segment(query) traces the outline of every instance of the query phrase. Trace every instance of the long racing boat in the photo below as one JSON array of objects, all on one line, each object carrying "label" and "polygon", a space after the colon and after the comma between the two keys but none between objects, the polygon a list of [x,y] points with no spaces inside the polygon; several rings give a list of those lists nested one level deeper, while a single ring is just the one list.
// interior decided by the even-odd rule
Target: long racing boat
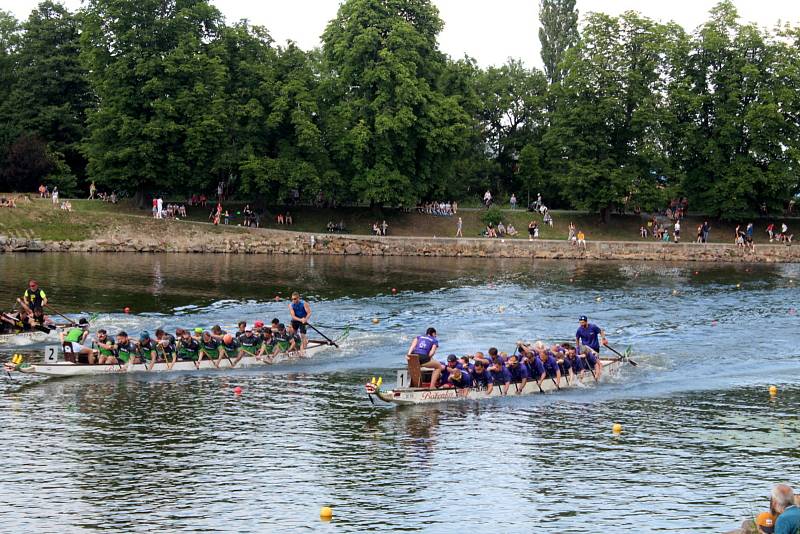
[{"label": "long racing boat", "polygon": [[[46,349],[45,362],[29,364],[21,360],[5,363],[6,370],[36,375],[61,377],[134,373],[157,373],[187,371],[195,371],[213,369],[231,369],[233,360],[226,358],[220,359],[218,368],[211,360],[204,360],[200,362],[180,360],[170,367],[165,363],[155,363],[152,369],[148,369],[148,365],[144,363],[136,364],[132,363],[124,364],[96,364],[92,365],[57,359],[57,355],[53,354],[52,348]],[[307,348],[303,351],[280,353],[269,359],[252,356],[245,356],[234,367],[239,368],[273,365],[284,362],[309,358],[331,346],[336,346],[333,342],[313,340],[309,340]]]},{"label": "long racing boat", "polygon": [[[384,402],[399,405],[409,405],[426,404],[453,401],[477,401],[504,396],[503,388],[494,386],[489,394],[486,388],[434,388],[410,387],[410,376],[408,370],[397,370],[397,384],[394,389],[383,391],[380,387],[380,381],[374,381],[366,384],[366,389],[371,401],[373,395]],[[579,384],[588,385],[596,381],[592,374],[585,371],[581,377],[574,377],[571,383],[567,384],[566,380],[562,377],[561,385],[557,386],[554,379],[545,379],[540,386],[535,380],[530,380],[523,386],[512,383],[508,390],[507,396],[542,394],[555,391],[575,388]],[[613,373],[620,369],[623,363],[629,361],[626,356],[616,358],[601,358],[603,370],[598,382],[602,382],[609,373]]]}]

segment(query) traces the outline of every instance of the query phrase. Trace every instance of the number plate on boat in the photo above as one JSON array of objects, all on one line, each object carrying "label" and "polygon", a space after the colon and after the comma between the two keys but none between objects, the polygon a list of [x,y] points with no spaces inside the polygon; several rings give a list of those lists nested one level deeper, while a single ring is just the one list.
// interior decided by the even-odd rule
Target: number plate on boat
[{"label": "number plate on boat", "polygon": [[54,363],[58,362],[59,346],[48,346],[45,348],[45,352],[44,359],[45,363]]}]

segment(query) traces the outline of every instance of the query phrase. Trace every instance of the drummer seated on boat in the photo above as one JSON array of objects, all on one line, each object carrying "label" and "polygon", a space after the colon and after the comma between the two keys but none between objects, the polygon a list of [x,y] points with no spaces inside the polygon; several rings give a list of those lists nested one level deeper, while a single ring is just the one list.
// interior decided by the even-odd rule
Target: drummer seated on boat
[{"label": "drummer seated on boat", "polygon": [[492,364],[488,369],[491,378],[491,382],[487,388],[487,394],[491,394],[495,385],[501,389],[501,394],[506,395],[510,386],[511,380],[511,374],[505,364],[505,360],[500,355],[496,355]]},{"label": "drummer seated on boat", "polygon": [[516,354],[509,356],[507,367],[511,377],[512,382],[516,385],[515,387],[517,394],[520,394],[524,389],[529,379],[529,374],[527,366],[521,363],[519,358]]},{"label": "drummer seated on boat", "polygon": [[105,329],[99,329],[96,334],[93,343],[93,345],[96,349],[98,353],[98,364],[111,364],[116,363],[115,352],[115,347],[114,340],[109,338]]},{"label": "drummer seated on boat", "polygon": [[469,373],[456,367],[451,370],[448,374],[447,380],[443,385],[444,388],[450,388],[463,389],[472,387],[472,379]]},{"label": "drummer seated on boat", "polygon": [[69,349],[76,357],[76,363],[82,363],[95,364],[95,350],[89,347],[83,345],[89,334],[88,329],[88,319],[81,318],[77,326],[73,326],[66,331],[59,332],[60,341],[65,350]]},{"label": "drummer seated on boat", "polygon": [[418,358],[420,368],[429,368],[433,369],[430,385],[430,389],[435,389],[443,369],[442,364],[433,358],[439,345],[436,329],[431,327],[426,330],[426,335],[417,336],[411,343],[408,349],[406,358],[409,362],[413,358]]}]

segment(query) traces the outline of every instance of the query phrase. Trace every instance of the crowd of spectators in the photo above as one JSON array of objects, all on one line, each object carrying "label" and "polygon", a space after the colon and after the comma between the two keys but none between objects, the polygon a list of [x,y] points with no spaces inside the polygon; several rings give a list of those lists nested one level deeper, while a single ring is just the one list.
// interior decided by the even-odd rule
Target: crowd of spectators
[{"label": "crowd of spectators", "polygon": [[418,213],[439,216],[452,216],[458,213],[458,205],[456,201],[440,202],[434,201],[432,202],[426,202],[417,205],[416,209]]}]

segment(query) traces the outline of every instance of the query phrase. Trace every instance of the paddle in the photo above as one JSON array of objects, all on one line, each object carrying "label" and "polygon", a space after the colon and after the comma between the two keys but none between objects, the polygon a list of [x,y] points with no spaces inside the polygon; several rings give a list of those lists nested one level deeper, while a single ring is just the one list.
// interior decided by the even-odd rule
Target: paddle
[{"label": "paddle", "polygon": [[630,359],[627,355],[630,352],[630,346],[626,352],[627,353],[625,356],[606,343],[605,346],[610,350],[619,356],[622,360],[622,361],[626,361],[635,367],[638,367],[638,363]]},{"label": "paddle", "polygon": [[584,355],[579,355],[578,357],[583,359],[584,360],[583,364],[593,378],[596,384],[598,381],[594,369],[589,365],[588,358]]},{"label": "paddle", "polygon": [[324,334],[321,332],[314,326],[308,323],[305,324],[312,329],[324,338],[329,344],[339,348],[338,344],[329,338]]},{"label": "paddle", "polygon": [[70,322],[71,325],[76,325],[77,323],[68,317],[64,315],[47,303],[45,306],[57,315],[58,315]]}]

